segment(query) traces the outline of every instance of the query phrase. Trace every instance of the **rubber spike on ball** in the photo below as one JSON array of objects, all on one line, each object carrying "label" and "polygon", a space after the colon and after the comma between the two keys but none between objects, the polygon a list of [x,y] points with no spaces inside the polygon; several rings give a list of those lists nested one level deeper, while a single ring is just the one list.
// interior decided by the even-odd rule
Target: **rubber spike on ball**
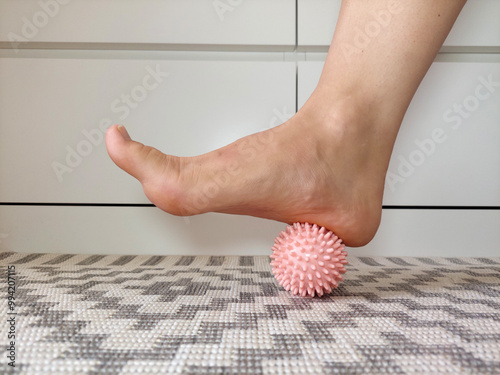
[{"label": "rubber spike on ball", "polygon": [[303,223],[294,223],[281,232],[272,245],[271,264],[273,273],[283,288],[295,295],[306,296],[321,296],[332,292],[343,279],[342,275],[347,271],[344,266],[348,263],[346,259],[347,253],[341,239],[332,232],[315,224]]}]

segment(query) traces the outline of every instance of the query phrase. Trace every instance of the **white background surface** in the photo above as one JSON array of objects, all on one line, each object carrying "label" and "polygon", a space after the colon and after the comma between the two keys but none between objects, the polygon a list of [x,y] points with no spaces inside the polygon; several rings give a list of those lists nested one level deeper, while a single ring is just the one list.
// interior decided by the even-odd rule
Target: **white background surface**
[{"label": "white background surface", "polygon": [[[103,118],[126,125],[134,138],[174,155],[197,155],[224,145],[240,137],[279,124],[303,104],[317,82],[336,21],[339,0],[259,0],[236,2],[220,17],[210,0],[74,0],[62,6],[27,41],[16,46],[9,41],[12,32],[22,36],[23,25],[43,16],[40,1],[0,0],[0,203],[0,251],[136,254],[269,255],[274,238],[286,224],[249,217],[215,214],[186,218],[175,217],[152,207],[110,207],[91,204],[148,203],[138,182],[117,168],[108,157],[102,140],[60,182],[52,168],[53,161],[64,163],[69,148],[76,149],[85,138],[81,131],[97,129]],[[439,55],[419,89],[406,116],[395,147],[389,172],[397,173],[400,160],[418,149],[414,141],[428,138],[435,128],[446,129],[448,137],[394,191],[387,187],[383,204],[407,207],[403,209],[384,209],[381,227],[375,239],[366,247],[350,251],[355,255],[428,256],[500,256],[500,88],[496,88],[454,131],[442,115],[474,94],[481,77],[500,81],[500,3],[496,0],[470,0]],[[111,109],[112,102],[135,89],[148,73],[146,67],[170,73],[125,119]],[[422,206],[449,206],[456,209],[426,209]]]},{"label": "white background surface", "polygon": [[[188,45],[198,45],[196,49],[203,48],[210,49],[214,46],[226,45],[240,48],[255,46],[271,46],[280,50],[292,50],[295,43],[295,0],[285,0],[219,1],[226,6],[215,6],[216,2],[210,0],[66,0],[60,4],[54,0],[41,0],[45,4],[52,4],[44,9],[38,1],[1,0],[0,5],[0,41],[9,42],[11,33],[27,37],[31,42],[58,43],[109,43],[105,48],[121,48],[116,44],[166,44],[168,49],[186,49]],[[48,21],[44,23],[44,17],[37,14],[45,9],[51,9]],[[30,21],[35,27],[29,27]]]}]

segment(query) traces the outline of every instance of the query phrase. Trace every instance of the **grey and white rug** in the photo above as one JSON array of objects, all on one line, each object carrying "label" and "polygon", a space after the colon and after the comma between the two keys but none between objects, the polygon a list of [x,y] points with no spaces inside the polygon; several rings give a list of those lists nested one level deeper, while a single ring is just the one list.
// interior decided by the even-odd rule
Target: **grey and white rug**
[{"label": "grey and white rug", "polygon": [[[500,258],[412,258],[348,257],[350,264],[343,283],[333,294],[320,298],[295,297],[282,289],[272,275],[268,256],[125,256],[0,253],[2,298],[0,309],[1,374],[220,374],[500,374]],[[9,353],[14,353],[15,368],[7,365]],[[14,349],[10,348],[9,334],[15,334]],[[8,289],[8,269],[12,288]]]}]

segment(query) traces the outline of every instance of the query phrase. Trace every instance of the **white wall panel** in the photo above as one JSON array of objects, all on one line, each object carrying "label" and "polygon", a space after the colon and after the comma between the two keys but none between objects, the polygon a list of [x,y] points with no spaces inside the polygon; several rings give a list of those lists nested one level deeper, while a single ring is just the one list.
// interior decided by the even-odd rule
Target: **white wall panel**
[{"label": "white wall panel", "polygon": [[271,247],[277,234],[285,228],[286,224],[250,217],[219,214],[212,213],[185,218],[170,215],[154,207],[58,207],[0,206],[0,234],[3,234],[0,245],[0,250],[20,251],[119,254],[130,254],[237,255],[246,255],[265,254]]},{"label": "white wall panel", "polygon": [[[295,0],[261,0],[243,1],[215,0],[39,0],[0,0],[0,42],[9,42],[13,40],[27,42],[90,43],[124,43],[167,44],[171,48],[177,45],[238,45],[279,46],[291,48],[295,43]],[[109,45],[108,48],[119,48],[119,45]]]},{"label": "white wall panel", "polygon": [[138,182],[114,165],[107,154],[103,140],[103,128],[112,123],[125,124],[134,139],[171,154],[182,156],[195,156],[223,146],[243,136],[280,124],[286,115],[293,114],[295,107],[295,64],[286,62],[182,61],[83,59],[5,58],[0,60],[0,162],[0,202],[63,202],[148,203]]},{"label": "white wall panel", "polygon": [[[167,214],[154,207],[55,207],[4,206],[0,208],[0,251],[74,253],[91,254],[236,255],[270,255],[274,239],[287,224],[244,216],[217,214],[213,213],[190,217],[189,220]],[[417,256],[441,256],[450,257],[473,256],[500,256],[500,210],[384,210],[380,229],[372,242],[363,248],[348,248],[348,253],[354,255]]]},{"label": "white wall panel", "polygon": [[383,212],[381,225],[373,241],[364,247],[352,250],[351,253],[357,255],[410,256],[474,257],[500,256],[500,210],[455,210],[385,209]]},{"label": "white wall panel", "polygon": [[[446,63],[436,62],[432,66],[416,93],[403,122],[393,153],[389,170],[384,199],[385,205],[481,205],[500,206],[500,63]],[[298,87],[298,103],[300,108],[314,89],[321,73],[323,62],[299,62]]]},{"label": "white wall panel", "polygon": [[[500,2],[496,0],[472,0],[467,2],[444,44],[447,47],[451,46],[494,47],[500,46],[500,25],[498,21],[500,14]],[[341,0],[298,0],[298,46],[303,47],[326,47],[330,45],[338,16]]]},{"label": "white wall panel", "polygon": [[298,26],[298,47],[315,47],[319,46],[326,47],[330,45],[337,21],[341,4],[341,0],[298,0],[297,18]]},{"label": "white wall panel", "polygon": [[[296,61],[298,65],[298,103],[300,107],[314,89],[324,62],[301,62],[305,54],[280,55],[295,48],[296,28],[299,51],[328,50],[340,7],[340,0],[297,0],[285,0],[0,0],[0,48],[4,48],[0,62],[0,202],[149,203],[138,182],[114,165],[107,155],[102,137],[103,129],[112,123],[123,123],[134,138],[168,153],[187,157],[207,152],[246,135],[279,124],[294,112],[296,96]],[[455,62],[435,63],[420,87],[405,118],[391,161],[390,172],[397,174],[403,160],[419,163],[392,188],[386,187],[385,205],[477,205],[500,206],[500,63],[479,63],[481,55],[469,53],[461,64],[454,54],[443,54]],[[273,240],[285,224],[250,217],[216,214],[179,218],[149,207],[42,206],[0,205],[0,250],[26,252],[94,253],[113,254],[269,255]],[[349,250],[352,255],[427,256],[500,256],[500,210],[459,210],[385,209],[378,234],[367,247]],[[498,51],[500,47],[500,0],[469,0],[445,43],[443,51]],[[431,135],[446,141],[434,144],[432,152],[422,146]],[[70,171],[57,176],[53,163],[67,165]],[[189,50],[184,55],[160,50]]]}]

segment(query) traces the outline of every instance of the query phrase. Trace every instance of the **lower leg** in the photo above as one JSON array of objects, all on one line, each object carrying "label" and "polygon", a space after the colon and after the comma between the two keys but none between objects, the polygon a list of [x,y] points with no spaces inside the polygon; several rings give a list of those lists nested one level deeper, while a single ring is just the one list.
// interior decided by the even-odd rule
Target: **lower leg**
[{"label": "lower leg", "polygon": [[[273,129],[246,137],[220,149],[194,158],[181,158],[170,156],[131,140],[126,133],[115,126],[109,129],[106,138],[107,151],[117,165],[140,180],[147,196],[159,208],[176,215],[192,215],[211,211],[256,216],[290,223],[308,221],[331,229],[349,246],[362,246],[372,239],[379,225],[385,176],[398,130],[409,103],[466,0],[344,0],[336,29],[319,83],[308,101],[290,120]],[[357,30],[369,30],[362,43],[355,39]],[[258,149],[256,139],[267,139],[272,145]]]},{"label": "lower leg", "polygon": [[339,18],[320,80],[314,95],[314,100],[319,107],[328,108],[338,102],[359,102],[366,113],[376,113],[378,118],[383,124],[373,124],[390,135],[387,143],[393,144],[404,115],[415,92],[451,29],[466,0],[343,0]]}]

